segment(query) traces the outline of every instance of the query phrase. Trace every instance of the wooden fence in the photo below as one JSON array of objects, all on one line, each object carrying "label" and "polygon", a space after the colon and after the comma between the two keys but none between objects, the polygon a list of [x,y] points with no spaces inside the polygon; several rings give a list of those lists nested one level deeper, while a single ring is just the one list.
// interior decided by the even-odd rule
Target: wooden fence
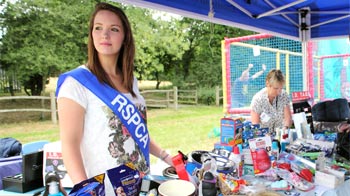
[{"label": "wooden fence", "polygon": [[15,112],[50,112],[51,114],[51,119],[54,124],[57,124],[57,112],[55,95],[54,93],[50,93],[50,96],[14,96],[4,97],[0,97],[0,101],[2,100],[6,100],[25,99],[33,99],[46,100],[50,100],[50,107],[49,109],[44,107],[44,106],[41,108],[29,108],[17,109],[19,108],[13,109],[2,109],[1,108],[0,113]]},{"label": "wooden fence", "polygon": [[[172,107],[177,110],[180,104],[185,104],[198,105],[198,95],[197,90],[179,90],[176,86],[172,89],[166,90],[145,90],[140,92],[144,97],[146,101],[147,107],[166,108]],[[51,113],[51,119],[54,124],[57,124],[57,113],[56,98],[54,93],[50,93],[50,96],[16,96],[0,97],[0,101],[3,100],[28,99],[50,100],[50,108],[44,107],[43,103],[41,108],[6,109],[0,109],[0,113],[17,112],[47,112]],[[220,96],[220,88],[216,86],[216,98],[215,102],[217,106],[219,106],[221,97]]]},{"label": "wooden fence", "polygon": [[215,91],[215,105],[218,106],[220,105],[220,100],[221,100],[223,99],[222,90],[219,86],[216,86]]},{"label": "wooden fence", "polygon": [[[178,109],[178,105],[180,104],[193,105],[197,105],[198,103],[198,94],[197,90],[180,90],[176,87],[172,88],[174,89],[162,90],[147,90],[141,91],[141,93],[145,99],[148,107],[164,108],[169,107],[173,107],[174,109]],[[220,102],[223,98],[222,93],[222,89],[218,86],[216,86],[215,91],[215,97],[208,97],[207,103],[209,105],[214,102],[216,106],[220,106]]]},{"label": "wooden fence", "polygon": [[173,87],[173,89],[165,90],[145,90],[140,92],[145,99],[146,101],[147,107],[165,108],[172,107],[177,110],[179,104],[188,104],[197,105],[198,103],[198,97],[197,90],[180,90],[176,87]]}]

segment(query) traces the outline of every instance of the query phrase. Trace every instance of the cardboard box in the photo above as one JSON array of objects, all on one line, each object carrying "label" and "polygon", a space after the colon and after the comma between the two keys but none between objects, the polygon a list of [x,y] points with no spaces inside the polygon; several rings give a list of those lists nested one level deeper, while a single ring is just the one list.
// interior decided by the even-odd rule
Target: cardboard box
[{"label": "cardboard box", "polygon": [[45,177],[47,173],[55,171],[58,175],[60,178],[61,187],[72,188],[74,185],[65,168],[63,162],[62,154],[61,149],[61,143],[62,142],[58,141],[56,142],[49,143],[45,145],[44,146],[44,153],[43,170],[43,174],[44,186],[45,184]]},{"label": "cardboard box", "polygon": [[315,176],[315,184],[325,186],[330,188],[334,188],[338,186],[343,183],[345,178],[345,174],[344,173],[330,168],[327,168],[321,171],[316,171]]},{"label": "cardboard box", "polygon": [[220,125],[220,143],[222,144],[226,144],[235,145],[241,143],[242,143],[242,137],[238,138],[236,138],[236,135],[243,132],[243,125],[240,119],[226,118],[221,118]]}]

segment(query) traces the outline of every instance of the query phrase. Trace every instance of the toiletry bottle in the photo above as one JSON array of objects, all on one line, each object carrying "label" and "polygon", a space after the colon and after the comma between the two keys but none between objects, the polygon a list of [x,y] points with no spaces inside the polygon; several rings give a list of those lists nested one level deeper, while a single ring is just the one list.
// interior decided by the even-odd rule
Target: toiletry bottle
[{"label": "toiletry bottle", "polygon": [[243,171],[243,165],[241,155],[239,151],[239,147],[236,146],[234,147],[233,158],[232,157],[233,161],[235,164],[237,171],[237,176],[239,179],[242,175]]}]

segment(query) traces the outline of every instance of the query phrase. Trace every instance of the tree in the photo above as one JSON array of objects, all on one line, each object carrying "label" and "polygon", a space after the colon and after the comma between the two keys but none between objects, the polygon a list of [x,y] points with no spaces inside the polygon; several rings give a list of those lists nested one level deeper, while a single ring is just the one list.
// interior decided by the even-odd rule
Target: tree
[{"label": "tree", "polygon": [[221,66],[221,41],[226,37],[236,37],[253,34],[253,32],[231,27],[187,18],[183,18],[179,23],[182,28],[188,29],[188,33],[186,35],[186,39],[188,42],[190,47],[183,53],[182,60],[176,71],[182,74],[181,82],[175,81],[180,85],[185,81],[186,83],[193,84],[197,86],[208,87],[212,87],[222,83]]},{"label": "tree", "polygon": [[175,63],[181,59],[184,50],[183,49],[187,47],[187,44],[183,42],[182,34],[178,34],[174,20],[166,21],[153,18],[156,12],[148,9],[141,9],[130,6],[125,8],[126,11],[132,24],[136,45],[136,56],[135,61],[136,69],[136,73],[139,79],[149,79],[157,81],[156,87],[158,90],[161,81],[168,79],[167,72]]},{"label": "tree", "polygon": [[[41,0],[21,0],[13,1],[7,0],[0,4],[4,8],[0,14],[0,64],[2,69],[16,72],[19,79],[31,95],[39,95],[45,90],[44,85],[48,77],[54,76],[85,63],[87,58],[87,49],[88,19],[93,8],[97,1],[85,0],[74,1],[68,0],[53,1]],[[166,21],[153,18],[156,13],[160,13],[153,10],[137,8],[133,6],[125,6],[121,4],[113,3],[125,10],[132,25],[136,45],[135,68],[136,76],[140,79],[148,79],[157,80],[157,89],[162,81],[169,80],[179,86],[188,83],[198,86],[213,86],[221,83],[221,41],[226,37],[232,37],[252,34],[251,32],[229,27],[187,18],[173,19]]]},{"label": "tree", "polygon": [[[0,41],[2,44],[0,47],[1,56],[0,61],[3,69],[14,70],[19,73],[18,77],[27,89],[29,94],[40,94],[47,77],[56,75],[86,62],[86,53],[88,20],[91,12],[96,2],[88,0],[75,1],[65,0],[57,1],[35,0],[19,0],[12,3],[7,0],[4,4],[4,12],[0,14],[3,36]],[[136,69],[136,75],[142,79],[156,79],[158,82],[157,87],[164,78],[166,78],[164,68],[169,66],[173,61],[178,60],[181,56],[181,52],[183,47],[180,39],[174,35],[173,30],[172,23],[161,21],[157,21],[152,18],[154,11],[113,3],[124,9],[128,16],[133,28],[136,45],[136,57],[135,61]],[[41,82],[38,81],[42,78]]]},{"label": "tree", "polygon": [[87,19],[94,4],[94,2],[86,0],[76,1],[63,0],[59,1],[33,0],[19,0],[12,3],[9,1],[5,1],[3,11],[0,15],[1,20],[2,32],[0,51],[1,54],[0,63],[5,70],[15,70],[18,74],[19,79],[29,91],[26,92],[31,95],[40,95],[44,89],[44,85],[48,77],[56,74],[63,70],[71,68],[84,63],[86,55]]}]

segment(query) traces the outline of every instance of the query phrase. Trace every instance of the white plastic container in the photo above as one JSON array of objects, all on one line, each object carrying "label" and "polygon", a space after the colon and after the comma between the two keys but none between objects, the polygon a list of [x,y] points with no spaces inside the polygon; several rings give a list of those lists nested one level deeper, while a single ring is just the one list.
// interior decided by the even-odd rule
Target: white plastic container
[{"label": "white plastic container", "polygon": [[241,177],[243,173],[243,163],[241,155],[238,147],[236,146],[235,145],[233,154],[232,159],[233,163],[234,162],[237,169],[237,177]]}]

